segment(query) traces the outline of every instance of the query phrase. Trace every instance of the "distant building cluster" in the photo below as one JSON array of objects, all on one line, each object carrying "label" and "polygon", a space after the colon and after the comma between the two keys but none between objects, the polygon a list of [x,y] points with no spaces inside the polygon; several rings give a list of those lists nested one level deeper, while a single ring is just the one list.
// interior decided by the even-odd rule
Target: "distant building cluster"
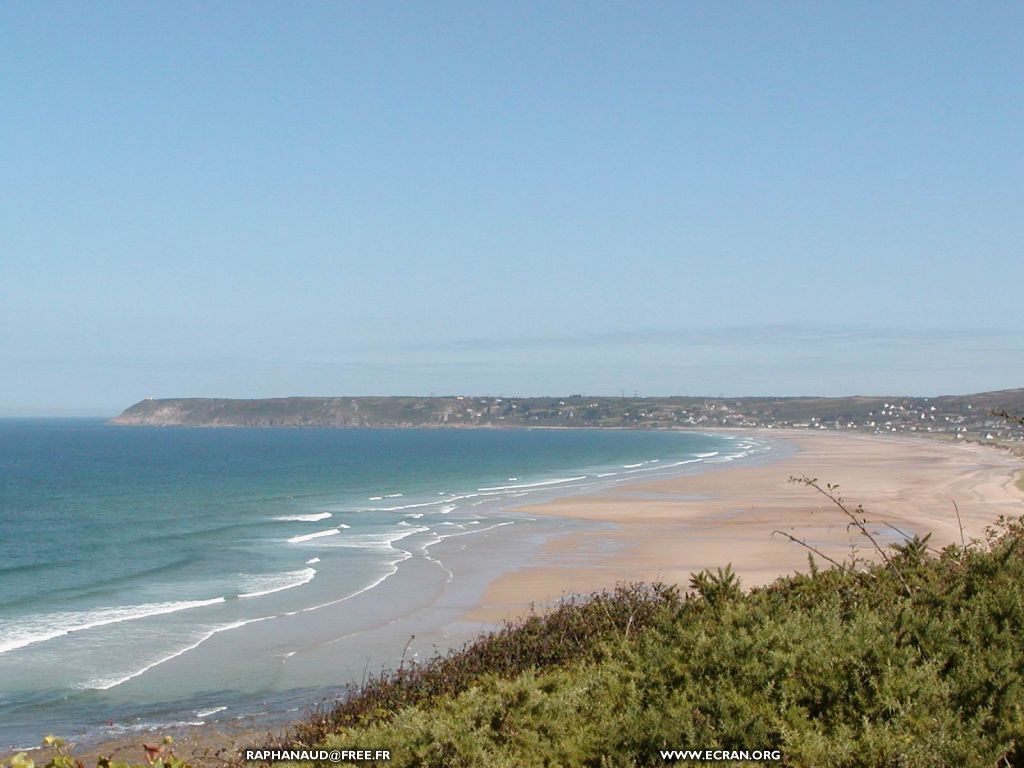
[{"label": "distant building cluster", "polygon": [[443,413],[442,422],[450,424],[497,425],[505,424],[660,428],[677,426],[690,427],[779,428],[858,431],[876,434],[919,434],[997,443],[1024,443],[1024,426],[1011,419],[994,415],[992,407],[976,406],[971,400],[979,396],[956,398],[738,398],[598,398],[575,395],[568,398],[508,398],[458,397]]}]

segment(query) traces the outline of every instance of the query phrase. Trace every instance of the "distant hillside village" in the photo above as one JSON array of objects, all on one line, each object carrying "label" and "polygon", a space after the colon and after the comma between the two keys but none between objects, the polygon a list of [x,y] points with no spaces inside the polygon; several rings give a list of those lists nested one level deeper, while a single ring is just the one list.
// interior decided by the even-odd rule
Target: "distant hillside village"
[{"label": "distant hillside village", "polygon": [[[481,424],[492,424],[504,421],[589,426],[656,428],[670,426],[693,427],[776,428],[854,430],[875,433],[917,433],[945,435],[955,439],[1024,442],[1024,425],[992,412],[1006,410],[984,401],[986,396],[927,398],[814,398],[772,399],[750,398],[726,399],[680,398],[589,398],[576,395],[562,399],[457,398],[462,407],[454,409],[449,418]],[[1014,398],[1009,398],[1024,414],[1024,389]]]},{"label": "distant hillside village", "polygon": [[935,397],[739,398],[667,397],[663,398],[570,396],[549,398],[453,396],[445,397],[306,397],[247,400],[187,398],[183,399],[147,399],[132,406],[111,422],[122,425],[292,427],[514,427],[695,428],[722,427],[745,428],[793,428],[827,430],[854,430],[878,434],[905,433],[1024,446],[1024,427],[1014,415],[1024,415],[1024,388],[972,395]]}]

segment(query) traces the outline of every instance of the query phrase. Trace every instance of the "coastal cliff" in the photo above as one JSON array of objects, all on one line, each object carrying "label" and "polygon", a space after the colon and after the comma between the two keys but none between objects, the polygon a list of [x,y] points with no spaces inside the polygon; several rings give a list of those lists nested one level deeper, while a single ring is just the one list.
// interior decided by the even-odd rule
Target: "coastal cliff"
[{"label": "coastal cliff", "polygon": [[221,399],[199,398],[147,399],[134,404],[110,422],[117,425],[233,427],[554,427],[655,428],[692,427],[851,429],[879,433],[920,433],[995,441],[1024,442],[1024,426],[998,413],[1024,413],[1024,388],[971,395],[934,397],[741,398],[665,397],[661,398],[569,396],[565,397],[521,398],[455,396],[435,397],[303,397],[256,399]]}]

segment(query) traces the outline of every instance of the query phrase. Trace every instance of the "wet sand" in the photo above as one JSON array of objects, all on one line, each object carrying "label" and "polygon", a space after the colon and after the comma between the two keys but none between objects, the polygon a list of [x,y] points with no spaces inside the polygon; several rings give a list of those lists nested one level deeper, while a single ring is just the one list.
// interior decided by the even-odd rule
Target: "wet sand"
[{"label": "wet sand", "polygon": [[612,524],[609,529],[568,534],[551,541],[531,563],[500,576],[489,585],[479,605],[466,614],[465,620],[486,623],[516,617],[531,605],[545,606],[568,594],[587,593],[623,582],[657,580],[686,586],[692,572],[731,564],[747,587],[769,583],[780,575],[808,568],[808,551],[772,531],[785,531],[840,561],[850,556],[852,544],[861,556],[871,556],[870,543],[847,530],[848,520],[830,501],[810,488],[789,482],[791,476],[806,476],[837,485],[851,510],[861,503],[884,544],[903,539],[886,522],[908,534],[933,534],[930,543],[939,547],[962,540],[953,502],[957,503],[966,538],[981,537],[1000,515],[1024,515],[1024,494],[1014,480],[1022,461],[1008,452],[984,446],[905,437],[765,429],[760,436],[780,439],[796,450],[787,457],[754,465],[738,463],[707,466],[700,473],[620,485],[598,494],[569,497],[517,509],[522,515],[563,517]]},{"label": "wet sand", "polygon": [[[953,500],[957,501],[966,538],[981,537],[1000,515],[1024,515],[1024,493],[1015,481],[1023,461],[1008,452],[985,446],[900,437],[766,430],[759,434],[779,446],[764,458],[702,466],[698,472],[617,485],[599,493],[564,497],[511,510],[525,518],[548,518],[550,523],[529,534],[530,525],[498,530],[468,545],[455,539],[437,552],[459,577],[444,589],[443,596],[368,635],[372,640],[394,646],[383,653],[394,662],[418,649],[424,658],[440,645],[455,645],[502,621],[551,604],[567,594],[585,594],[623,582],[657,580],[686,585],[692,572],[731,563],[747,587],[767,583],[780,575],[807,568],[807,550],[772,532],[786,531],[839,560],[849,556],[851,543],[858,543],[860,555],[869,556],[868,544],[847,531],[847,519],[826,499],[809,488],[788,482],[790,477],[805,475],[836,484],[852,508],[862,503],[884,542],[898,541],[900,536],[882,524],[887,522],[910,534],[931,532],[936,547],[961,540]],[[225,748],[232,754],[284,729],[241,722],[171,730],[179,742],[177,754],[192,757],[196,765],[224,764],[215,751]],[[157,741],[166,731],[119,736],[88,748],[88,755],[115,753],[119,758],[142,758],[142,744]],[[312,644],[308,664],[330,664],[329,644]],[[541,547],[530,540],[545,530]]]}]

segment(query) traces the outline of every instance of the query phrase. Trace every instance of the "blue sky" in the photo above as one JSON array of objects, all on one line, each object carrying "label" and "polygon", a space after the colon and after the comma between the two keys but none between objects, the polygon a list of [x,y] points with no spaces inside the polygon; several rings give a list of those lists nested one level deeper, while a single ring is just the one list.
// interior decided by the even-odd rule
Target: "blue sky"
[{"label": "blue sky", "polygon": [[1018,3],[230,3],[23,3],[0,7],[0,195],[0,414],[113,413],[142,397],[465,393],[514,394],[934,394],[1024,386],[1021,291],[1024,280],[1024,6]]}]

